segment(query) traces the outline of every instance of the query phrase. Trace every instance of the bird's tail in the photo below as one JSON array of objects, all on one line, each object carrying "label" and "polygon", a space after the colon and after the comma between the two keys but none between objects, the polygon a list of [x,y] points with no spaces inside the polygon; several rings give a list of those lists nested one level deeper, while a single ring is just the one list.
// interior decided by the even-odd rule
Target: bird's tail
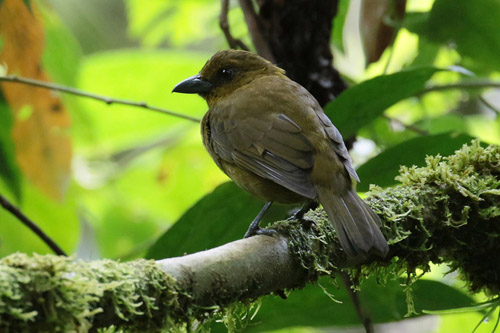
[{"label": "bird's tail", "polygon": [[389,250],[387,242],[379,227],[381,223],[379,218],[366,204],[357,194],[352,188],[341,195],[337,193],[332,193],[331,189],[325,188],[317,188],[318,192],[318,198],[335,229],[341,244],[345,252],[351,257],[365,258],[371,253],[375,254],[382,257],[386,256]]}]

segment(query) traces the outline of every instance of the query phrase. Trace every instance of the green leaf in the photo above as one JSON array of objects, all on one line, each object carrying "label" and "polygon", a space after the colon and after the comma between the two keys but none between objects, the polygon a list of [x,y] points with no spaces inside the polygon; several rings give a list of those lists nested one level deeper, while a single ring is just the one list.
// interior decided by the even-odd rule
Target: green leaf
[{"label": "green leaf", "polygon": [[337,13],[334,19],[333,24],[333,29],[332,33],[333,43],[342,53],[344,53],[343,30],[345,23],[350,2],[350,0],[340,0],[337,9]]},{"label": "green leaf", "polygon": [[436,314],[440,315],[449,314],[463,313],[472,312],[484,312],[484,310],[499,306],[500,304],[498,297],[495,299],[480,303],[477,303],[470,306],[450,308],[451,309],[437,310],[422,310],[426,314]]},{"label": "green leaf", "polygon": [[423,67],[387,75],[379,76],[361,83],[348,89],[326,106],[325,111],[332,121],[342,134],[345,139],[357,133],[359,129],[370,123],[384,112],[387,108],[400,101],[409,97],[413,96],[424,88],[425,84],[431,77],[435,73],[442,69],[432,67]]},{"label": "green leaf", "polygon": [[45,70],[49,73],[52,80],[57,83],[72,86],[76,85],[76,78],[79,70],[79,66],[82,55],[81,47],[75,37],[65,24],[62,23],[60,18],[53,12],[42,10],[44,31],[46,38],[45,46],[43,56],[43,65]]},{"label": "green leaf", "polygon": [[407,29],[412,32],[422,35],[427,28],[427,24],[430,14],[429,12],[407,12],[404,19],[403,23],[403,27]]},{"label": "green leaf", "polygon": [[440,48],[440,44],[433,43],[428,40],[424,38],[419,38],[418,43],[418,51],[417,55],[409,66],[410,67],[415,67],[432,65],[437,57]]},{"label": "green leaf", "polygon": [[15,148],[11,133],[13,122],[12,113],[3,96],[0,93],[0,177],[13,195],[17,202],[20,202],[21,198],[21,182],[22,178],[21,173],[16,161]]},{"label": "green leaf", "polygon": [[374,184],[384,187],[392,185],[396,183],[395,176],[397,176],[401,165],[412,166],[412,165],[423,166],[427,155],[433,155],[440,154],[443,156],[451,155],[465,143],[470,143],[474,138],[468,135],[449,132],[441,134],[417,137],[387,149],[358,168],[357,172],[361,180],[357,187],[357,191],[367,191],[370,184]]},{"label": "green leaf", "polygon": [[[192,253],[215,247],[242,238],[250,223],[260,210],[264,203],[252,197],[247,193],[240,189],[233,182],[228,182],[219,186],[211,193],[207,195],[199,201],[191,208],[164,234],[158,240],[149,250],[146,257],[153,259],[160,259],[168,257],[181,256],[187,253]],[[266,214],[261,225],[265,225],[265,221],[275,221],[285,218],[291,207],[285,206],[273,205]]]},{"label": "green leaf", "polygon": [[[268,296],[264,297],[261,309],[250,324],[246,331],[251,332],[260,332],[288,328],[296,326],[321,327],[341,327],[361,325],[349,296],[341,281],[337,279],[338,288],[332,287],[330,278],[324,276],[319,282],[334,298],[342,303],[333,302],[318,284],[312,284],[301,290],[292,291],[286,301],[276,296]],[[374,277],[362,283],[359,295],[363,306],[370,315],[373,323],[382,323],[403,320],[407,312],[406,295],[402,279],[388,282],[385,286],[379,285]],[[446,309],[459,306],[467,306],[473,303],[472,299],[458,290],[440,282],[422,279],[412,284],[412,293],[416,310],[420,316],[423,309]],[[220,326],[216,331],[223,331]]]},{"label": "green leaf", "polygon": [[418,128],[425,130],[430,134],[438,134],[446,132],[468,133],[468,125],[467,121],[468,117],[462,115],[450,114],[452,113],[440,116],[431,118],[425,118],[415,123]]},{"label": "green leaf", "polygon": [[464,56],[471,58],[482,67],[486,67],[492,70],[497,70],[500,66],[500,59],[497,54],[500,54],[500,21],[496,18],[500,17],[500,2],[496,0],[477,0],[473,1],[463,0],[459,1],[455,0],[436,0],[429,14],[428,19],[424,25],[422,21],[416,25],[411,26],[416,32],[432,41],[447,45],[451,45],[455,46],[458,52]]}]

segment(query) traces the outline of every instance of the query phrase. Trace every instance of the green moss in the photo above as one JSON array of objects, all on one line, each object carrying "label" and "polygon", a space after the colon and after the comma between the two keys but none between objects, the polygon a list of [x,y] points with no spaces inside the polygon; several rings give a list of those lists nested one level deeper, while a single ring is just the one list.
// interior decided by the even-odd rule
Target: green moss
[{"label": "green moss", "polygon": [[90,328],[105,327],[114,324],[118,333],[122,324],[132,331],[137,331],[147,328],[152,330],[164,327],[167,321],[175,322],[185,320],[190,314],[181,312],[183,295],[176,290],[174,280],[159,269],[153,261],[140,260],[129,263],[120,263],[108,260],[82,263],[68,258],[48,255],[44,256],[35,255],[31,257],[24,254],[14,254],[0,260],[0,332],[63,332],[75,330],[85,332]]},{"label": "green moss", "polygon": [[322,209],[308,212],[304,217],[312,223],[304,225],[299,221],[295,220],[281,221],[275,223],[271,226],[289,239],[289,245],[290,249],[297,257],[302,267],[306,269],[308,274],[304,281],[304,285],[308,282],[315,282],[320,275],[330,275],[340,267],[344,266],[346,262],[346,257],[344,253],[338,250],[340,246],[334,230],[325,213]]},{"label": "green moss", "polygon": [[439,263],[446,262],[453,271],[457,270],[472,292],[484,291],[496,295],[500,289],[500,276],[497,271],[500,266],[500,193],[500,147],[492,145],[483,148],[477,140],[470,145],[465,145],[453,155],[448,157],[435,156],[426,158],[426,166],[421,168],[413,167],[402,167],[398,179],[401,185],[384,190],[374,187],[369,194],[367,202],[384,220],[383,231],[391,245],[391,257],[397,258],[393,265],[407,272],[409,276],[415,275],[418,269],[428,272],[430,262]]},{"label": "green moss", "polygon": [[429,271],[431,263],[447,263],[453,271],[457,271],[472,292],[484,291],[488,294],[497,295],[500,289],[500,238],[500,148],[496,146],[482,147],[478,140],[469,145],[465,145],[450,157],[428,156],[424,167],[402,167],[397,178],[401,185],[385,189],[373,186],[367,196],[367,202],[383,220],[382,230],[390,245],[390,253],[387,259],[375,258],[361,265],[349,261],[341,250],[333,229],[321,208],[305,216],[315,222],[303,227],[298,221],[276,222],[273,227],[289,237],[291,250],[296,253],[301,265],[309,271],[307,281],[315,282],[319,275],[332,274],[339,270],[348,273],[355,284],[353,288],[359,288],[359,283],[364,277],[376,275],[381,283],[405,273],[407,278],[408,309],[412,312],[411,286],[421,275]]}]

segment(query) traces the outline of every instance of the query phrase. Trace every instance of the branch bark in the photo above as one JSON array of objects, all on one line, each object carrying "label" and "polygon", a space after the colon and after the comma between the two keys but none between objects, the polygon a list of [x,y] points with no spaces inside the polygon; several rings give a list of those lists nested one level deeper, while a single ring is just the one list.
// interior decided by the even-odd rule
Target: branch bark
[{"label": "branch bark", "polygon": [[402,184],[388,189],[373,188],[366,201],[383,220],[382,229],[390,244],[390,255],[384,259],[375,258],[363,264],[350,262],[339,245],[333,229],[321,209],[309,212],[306,218],[315,222],[307,227],[296,221],[278,221],[273,226],[278,232],[278,237],[260,236],[239,240],[214,249],[186,256],[156,261],[139,260],[126,263],[120,263],[108,260],[83,262],[64,257],[15,254],[0,260],[0,331],[21,331],[52,332],[78,329],[83,332],[113,325],[128,331],[149,331],[175,327],[190,327],[221,312],[223,307],[237,301],[251,300],[268,293],[303,287],[307,282],[313,282],[322,274],[348,273],[356,284],[364,274],[382,274],[381,280],[395,276],[393,272],[407,272],[410,281],[417,276],[417,270],[428,271],[430,262],[439,263],[446,262],[453,270],[457,270],[472,292],[484,291],[489,294],[498,294],[500,290],[500,208],[500,146],[483,147],[476,141],[447,158],[427,157],[425,167],[402,168],[399,180]]},{"label": "branch bark", "polygon": [[239,48],[243,50],[249,51],[249,48],[239,39],[233,37],[230,31],[230,27],[228,21],[229,4],[229,0],[221,0],[221,12],[219,16],[219,25],[228,43],[230,48],[235,49]]},{"label": "branch bark", "polygon": [[[172,258],[156,261],[160,268],[176,279],[178,284],[191,291],[193,302],[203,306],[211,306],[215,304],[229,304],[239,300],[250,299],[282,289],[303,286],[307,280],[308,273],[289,249],[289,240],[282,236],[273,237],[258,235],[253,237],[235,241],[213,249],[181,257]],[[220,293],[220,289],[216,285],[224,289],[224,293]]]},{"label": "branch bark", "polygon": [[302,85],[311,92],[322,106],[326,104],[348,87],[333,66],[333,55],[331,51],[331,39],[332,23],[337,11],[338,1],[310,0],[312,1],[296,0],[281,1],[277,0],[258,0],[255,5],[253,0],[240,0],[240,5],[244,14],[251,37],[258,53],[285,70],[289,77]]}]

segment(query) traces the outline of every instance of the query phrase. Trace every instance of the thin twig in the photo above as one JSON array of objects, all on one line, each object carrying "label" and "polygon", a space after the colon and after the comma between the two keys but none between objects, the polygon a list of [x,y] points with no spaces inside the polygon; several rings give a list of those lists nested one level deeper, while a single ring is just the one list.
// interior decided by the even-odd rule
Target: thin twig
[{"label": "thin twig", "polygon": [[408,130],[412,131],[420,135],[427,135],[430,133],[429,132],[418,127],[410,124],[407,124],[400,120],[399,119],[390,117],[384,114],[383,113],[383,117],[388,120],[399,124]]},{"label": "thin twig", "polygon": [[[416,95],[422,95],[430,92],[447,90],[458,89],[475,89],[496,88],[500,88],[500,82],[490,81],[466,81],[457,83],[444,85],[437,85],[425,88]],[[496,113],[500,115],[500,110],[484,99],[484,97],[480,96],[479,99],[483,104]]]},{"label": "thin twig", "polygon": [[487,107],[494,112],[500,115],[500,110],[493,105],[489,102],[482,96],[479,96],[479,101],[481,102]]},{"label": "thin twig", "polygon": [[239,0],[240,6],[243,12],[245,20],[247,24],[250,35],[258,54],[270,61],[270,62],[275,63],[276,61],[273,54],[267,41],[264,37],[261,30],[261,24],[260,19],[255,10],[252,0]]},{"label": "thin twig", "polygon": [[221,0],[221,12],[219,18],[219,25],[231,49],[235,49],[239,48],[243,50],[249,51],[249,48],[239,39],[234,38],[231,33],[228,21],[229,0]]},{"label": "thin twig", "polygon": [[114,104],[118,104],[138,107],[157,112],[181,118],[195,122],[200,122],[201,119],[194,117],[148,105],[146,102],[139,102],[113,98],[83,91],[78,89],[28,78],[19,77],[14,75],[10,75],[6,76],[0,76],[0,81],[24,84],[52,90],[59,91],[70,94],[85,97],[104,102],[109,105]]},{"label": "thin twig", "polygon": [[13,205],[4,197],[0,194],[0,205],[6,210],[16,217],[20,221],[37,235],[58,255],[67,256],[67,254],[57,245],[53,239],[52,239],[46,234],[41,229],[37,224],[32,221],[23,213],[19,209]]},{"label": "thin twig", "polygon": [[500,82],[490,81],[464,81],[456,83],[443,85],[436,85],[427,87],[420,91],[417,95],[425,94],[430,92],[447,90],[458,89],[473,89],[496,88],[500,88]]},{"label": "thin twig", "polygon": [[362,303],[359,297],[359,293],[354,291],[352,288],[353,283],[351,279],[347,273],[343,272],[338,272],[338,274],[341,278],[344,285],[350,297],[353,304],[358,317],[361,321],[365,329],[365,333],[373,333],[374,329],[369,315],[365,309],[363,308]]}]

